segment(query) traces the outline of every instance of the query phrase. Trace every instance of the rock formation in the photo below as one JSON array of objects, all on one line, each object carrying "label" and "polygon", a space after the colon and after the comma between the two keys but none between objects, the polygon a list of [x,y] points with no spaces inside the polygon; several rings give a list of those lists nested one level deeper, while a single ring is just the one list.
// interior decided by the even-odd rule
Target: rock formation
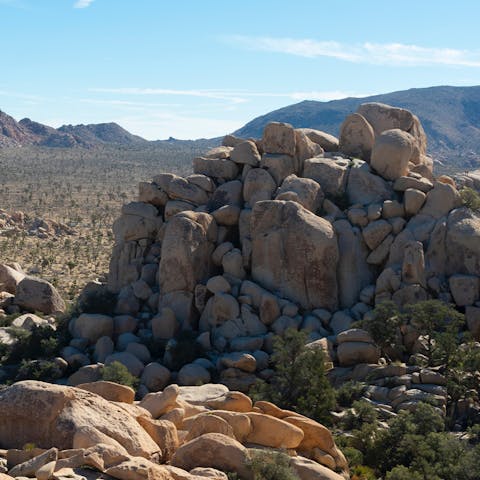
[{"label": "rock formation", "polygon": [[[44,480],[82,475],[87,467],[92,470],[120,480],[130,479],[143,480],[198,480],[202,478],[227,479],[226,472],[235,473],[243,480],[253,479],[248,460],[257,452],[289,450],[290,466],[302,478],[325,480],[341,480],[349,478],[346,459],[337,447],[329,430],[322,425],[304,416],[279,408],[268,402],[257,402],[254,406],[248,396],[219,385],[206,384],[200,387],[180,387],[171,385],[161,392],[149,394],[140,402],[133,403],[133,391],[127,387],[108,382],[81,385],[77,388],[53,385],[34,381],[18,382],[0,392],[0,408],[2,415],[0,426],[0,473],[4,457],[5,473],[0,474],[6,480],[16,477],[35,477],[39,480]],[[21,450],[26,443],[36,445],[31,450]],[[35,409],[36,421],[32,423],[32,409]]]},{"label": "rock formation", "polygon": [[[142,378],[142,394],[159,389],[174,378],[184,385],[208,381],[213,377],[234,389],[246,391],[258,376],[268,380],[272,338],[290,328],[306,331],[310,342],[323,341],[333,363],[332,378],[357,378],[359,365],[378,363],[380,351],[365,331],[351,329],[354,321],[364,319],[375,306],[389,299],[401,306],[424,299],[437,298],[465,309],[469,331],[479,340],[480,318],[480,215],[463,206],[454,181],[448,177],[433,177],[432,160],[426,156],[426,138],[418,118],[407,110],[369,102],[344,121],[338,141],[312,129],[295,129],[287,124],[269,123],[261,140],[225,137],[223,145],[194,160],[194,173],[185,178],[164,173],[140,184],[138,201],[125,205],[114,226],[115,242],[107,286],[91,286],[92,294],[108,291],[116,296],[116,312],[105,321],[109,328],[103,331],[96,315],[85,314],[71,322],[70,330],[76,338],[63,356],[71,365],[81,356],[84,366],[71,378],[71,384],[98,379],[98,366],[94,363],[118,360]],[[172,354],[181,331],[192,331],[204,353],[190,364],[176,366]],[[411,364],[400,377],[410,376],[405,391],[416,390],[421,369]],[[163,357],[154,356],[144,345],[159,341],[167,344]],[[414,333],[409,332],[407,356],[421,351]]]}]

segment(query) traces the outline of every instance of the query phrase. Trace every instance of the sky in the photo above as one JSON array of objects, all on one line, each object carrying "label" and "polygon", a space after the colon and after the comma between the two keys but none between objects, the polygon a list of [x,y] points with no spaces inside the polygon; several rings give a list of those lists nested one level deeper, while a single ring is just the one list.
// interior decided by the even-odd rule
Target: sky
[{"label": "sky", "polygon": [[19,120],[25,117],[56,127],[66,124],[116,122],[131,132],[149,139],[217,137],[236,130],[255,117],[302,100],[326,101],[352,96],[358,97],[412,88],[446,85],[480,85],[480,38],[479,34],[480,2],[476,0],[403,0],[399,2],[368,0],[30,0],[0,0],[0,109]]}]

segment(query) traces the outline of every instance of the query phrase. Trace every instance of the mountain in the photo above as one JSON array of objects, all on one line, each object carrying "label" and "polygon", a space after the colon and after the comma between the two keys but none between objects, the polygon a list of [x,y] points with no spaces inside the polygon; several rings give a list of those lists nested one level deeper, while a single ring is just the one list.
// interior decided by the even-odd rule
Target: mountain
[{"label": "mountain", "polygon": [[149,144],[147,140],[132,134],[115,123],[109,123],[82,125],[65,125],[57,129],[31,120],[27,118],[23,119],[18,122],[13,118],[0,110],[0,147],[11,147],[35,145],[39,146],[68,148],[73,147],[84,147],[89,148],[106,144],[129,145],[136,145]]},{"label": "mountain", "polygon": [[464,87],[439,86],[435,87],[413,89],[361,98],[349,98],[327,102],[305,101],[279,109],[256,118],[234,133],[237,137],[261,137],[264,126],[271,121],[287,122],[297,128],[306,127],[318,129],[338,137],[340,126],[346,115],[355,111],[360,104],[367,102],[380,102],[410,110],[420,118],[428,138],[428,150],[430,155],[444,166],[455,170],[480,168],[480,86]]}]

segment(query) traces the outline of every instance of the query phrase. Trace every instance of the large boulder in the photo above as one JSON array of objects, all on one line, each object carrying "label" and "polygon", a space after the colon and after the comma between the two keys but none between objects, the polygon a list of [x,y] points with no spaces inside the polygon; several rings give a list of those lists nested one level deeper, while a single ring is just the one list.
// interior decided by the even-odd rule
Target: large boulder
[{"label": "large boulder", "polygon": [[346,193],[351,204],[360,204],[383,203],[384,200],[391,200],[393,192],[386,181],[379,176],[372,173],[368,164],[360,161],[355,161],[350,169],[347,182]]},{"label": "large boulder", "polygon": [[412,136],[403,130],[397,129],[390,129],[377,136],[371,155],[371,165],[381,176],[388,180],[394,180],[407,174],[409,169],[409,162],[412,156],[414,149],[414,140]]},{"label": "large boulder", "polygon": [[0,264],[0,292],[7,292],[15,295],[18,284],[26,277],[25,273],[15,269],[8,265]]},{"label": "large boulder", "polygon": [[266,153],[279,154],[285,154],[293,157],[295,154],[296,141],[295,136],[295,131],[290,124],[277,122],[268,123],[264,129],[262,141],[263,148]]},{"label": "large boulder", "polygon": [[336,269],[338,258],[338,248],[336,236],[331,224],[327,221],[311,213],[296,202],[286,201],[264,201],[256,204],[253,210],[251,219],[252,249],[252,276],[254,280],[270,290],[278,292],[286,298],[300,304],[304,308],[324,308],[334,309],[337,304],[337,288]]},{"label": "large boulder", "polygon": [[361,115],[357,113],[353,113],[346,118],[340,127],[339,150],[348,155],[362,159],[366,161],[370,161],[371,152],[374,144],[375,138],[374,130],[367,120]]},{"label": "large boulder", "polygon": [[59,313],[64,312],[66,307],[65,303],[54,286],[45,280],[33,277],[27,276],[18,284],[14,302],[23,309],[35,312],[40,312],[47,314]]},{"label": "large boulder", "polygon": [[205,213],[189,212],[183,212],[173,217],[168,223],[166,228],[162,246],[162,255],[159,267],[159,276],[160,298],[159,310],[168,306],[175,314],[177,320],[188,323],[192,321],[192,312],[195,286],[199,283],[206,281],[211,274],[211,255],[214,249],[214,242],[217,236],[217,228],[216,223],[211,215]]},{"label": "large boulder", "polygon": [[[49,448],[54,446],[62,450],[74,448],[73,444],[75,433],[83,427],[92,427],[121,444],[130,454],[148,458],[160,449],[133,417],[122,408],[93,393],[75,388],[34,381],[19,382],[0,392],[0,410],[2,414],[0,425],[0,448],[21,448],[27,443],[33,443],[40,448]],[[35,412],[35,420],[32,422],[32,412]]]},{"label": "large boulder", "polygon": [[329,152],[333,152],[338,150],[339,145],[339,141],[336,137],[325,132],[309,128],[301,128],[296,130],[304,133],[312,142],[316,143],[321,146],[324,151]]},{"label": "large boulder", "polygon": [[302,177],[314,180],[320,185],[324,193],[333,197],[341,195],[345,192],[348,172],[347,166],[349,161],[337,161],[332,159],[320,157],[315,157],[317,158],[307,159],[304,163]]},{"label": "large boulder", "polygon": [[445,239],[446,275],[461,274],[467,274],[480,276],[480,215],[466,208],[461,208],[451,212],[447,221],[447,230]]},{"label": "large boulder", "polygon": [[219,469],[223,471],[239,473],[240,478],[250,478],[250,471],[248,465],[249,456],[248,451],[243,445],[231,437],[218,433],[207,433],[196,438],[182,445],[175,453],[171,461],[172,465],[182,468],[186,470],[191,470],[196,467],[211,467]]},{"label": "large boulder", "polygon": [[277,191],[276,200],[290,200],[298,202],[305,208],[315,213],[320,208],[323,201],[324,195],[319,184],[314,180],[306,178],[300,178],[293,174],[285,178],[285,179]]}]

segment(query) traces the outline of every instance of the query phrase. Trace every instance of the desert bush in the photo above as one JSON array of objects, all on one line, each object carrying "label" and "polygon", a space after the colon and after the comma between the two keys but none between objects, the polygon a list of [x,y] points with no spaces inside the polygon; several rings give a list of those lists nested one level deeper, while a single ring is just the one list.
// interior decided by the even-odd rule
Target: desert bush
[{"label": "desert bush", "polygon": [[134,389],[138,387],[139,383],[139,379],[130,373],[126,366],[116,360],[110,364],[103,367],[102,374],[102,380],[108,381],[128,386]]},{"label": "desert bush", "polygon": [[28,380],[37,380],[51,382],[62,377],[62,372],[58,366],[54,362],[46,360],[23,360],[20,365],[19,369],[15,378],[15,381]]},{"label": "desert bush", "polygon": [[288,329],[283,336],[277,336],[274,340],[274,353],[271,358],[274,374],[268,382],[258,381],[251,390],[250,394],[257,400],[261,399],[270,401],[285,409],[290,409],[324,423],[331,424],[330,411],[335,407],[335,393],[326,376],[324,352],[320,349],[310,349],[305,346],[307,335],[303,332],[299,332],[293,329]]},{"label": "desert bush", "polygon": [[480,211],[480,194],[475,190],[471,188],[467,187],[463,187],[459,192],[463,205],[470,209],[474,211]]},{"label": "desert bush", "polygon": [[266,449],[265,451],[255,451],[251,456],[248,465],[252,473],[253,480],[299,480],[299,478],[290,465],[290,457],[283,453]]},{"label": "desert bush", "polygon": [[335,394],[337,403],[340,407],[351,407],[353,403],[361,398],[365,390],[365,384],[361,382],[351,380],[344,383],[338,388],[335,390]]}]

